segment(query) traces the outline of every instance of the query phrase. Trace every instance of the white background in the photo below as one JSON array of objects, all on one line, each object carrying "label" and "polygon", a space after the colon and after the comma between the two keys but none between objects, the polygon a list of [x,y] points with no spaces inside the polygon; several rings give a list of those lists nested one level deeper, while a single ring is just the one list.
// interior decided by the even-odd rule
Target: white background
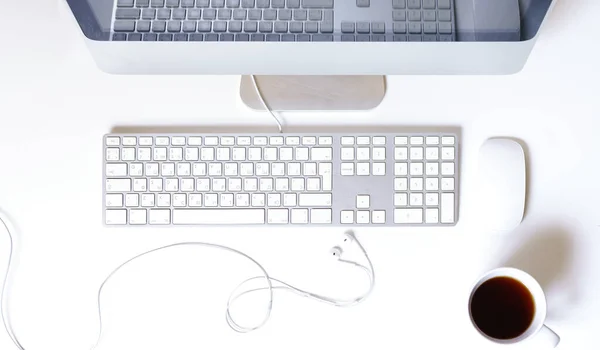
[{"label": "white background", "polygon": [[[261,330],[248,334],[235,334],[227,327],[224,317],[226,299],[233,286],[258,271],[246,261],[203,248],[182,248],[150,256],[126,268],[107,286],[104,298],[105,333],[98,349],[285,349],[325,348],[366,349],[497,348],[480,337],[470,325],[466,305],[471,285],[485,270],[504,265],[520,267],[538,279],[548,294],[548,322],[562,337],[561,349],[599,349],[597,331],[600,327],[600,194],[599,173],[600,95],[599,2],[595,0],[558,0],[523,72],[510,76],[407,76],[389,77],[389,95],[377,110],[363,113],[285,114],[285,123],[317,125],[450,125],[463,127],[460,224],[452,228],[359,229],[357,234],[371,255],[377,274],[377,288],[365,303],[349,309],[336,308],[284,293],[276,293],[272,320]],[[19,224],[17,258],[9,289],[10,307],[14,329],[27,349],[88,349],[94,342],[98,328],[95,301],[97,286],[114,267],[134,254],[160,245],[185,240],[199,240],[222,243],[244,250],[265,265],[271,274],[312,291],[345,297],[361,293],[366,283],[360,272],[329,261],[326,251],[341,238],[341,229],[268,228],[156,229],[151,228],[105,229],[101,222],[101,139],[113,126],[140,125],[264,125],[267,130],[276,130],[273,121],[264,113],[250,111],[241,104],[237,92],[239,76],[113,76],[102,73],[96,67],[70,14],[57,0],[12,1],[2,0],[0,65],[0,206]],[[514,232],[489,232],[476,226],[478,200],[483,194],[474,191],[477,150],[482,141],[491,136],[519,137],[528,145],[529,171],[527,212],[523,224]],[[4,270],[8,251],[8,237],[0,230],[0,269]],[[14,349],[8,337],[0,331],[0,349]],[[535,340],[518,348],[539,349]]]}]

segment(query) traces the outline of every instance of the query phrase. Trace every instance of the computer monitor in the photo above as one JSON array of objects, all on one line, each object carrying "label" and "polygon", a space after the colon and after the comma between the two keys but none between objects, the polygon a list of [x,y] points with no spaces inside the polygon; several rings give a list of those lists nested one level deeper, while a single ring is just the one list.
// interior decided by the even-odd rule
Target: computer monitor
[{"label": "computer monitor", "polygon": [[[553,0],[66,0],[76,20],[97,65],[105,72],[116,74],[227,74],[259,76],[275,110],[314,109],[370,109],[380,102],[385,92],[384,75],[512,74],[522,69],[533,47],[545,18],[554,4]],[[253,108],[261,108],[257,100],[248,98],[251,87],[247,78],[242,80],[241,96],[245,103]],[[305,80],[307,76],[320,76],[315,80]],[[277,80],[278,76],[286,76],[286,80]]]}]

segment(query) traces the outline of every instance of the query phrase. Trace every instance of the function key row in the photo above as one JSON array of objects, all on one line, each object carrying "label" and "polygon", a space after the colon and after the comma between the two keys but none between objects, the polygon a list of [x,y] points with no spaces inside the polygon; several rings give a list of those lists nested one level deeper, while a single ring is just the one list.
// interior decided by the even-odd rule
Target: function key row
[{"label": "function key row", "polygon": [[[414,136],[410,137],[404,136],[394,136],[394,145],[440,145],[440,141],[442,145],[455,145],[455,140],[454,136]],[[385,145],[388,139],[384,136],[342,136],[339,143],[343,146],[358,145]]]},{"label": "function key row", "polygon": [[301,137],[297,136],[289,136],[285,137],[281,136],[236,136],[203,136],[174,136],[170,137],[166,136],[159,136],[155,137],[149,136],[142,136],[138,137],[132,136],[108,136],[105,140],[106,146],[134,146],[138,145],[143,146],[198,146],[202,145],[209,146],[264,146],[269,145],[278,146],[283,145],[294,146],[299,145],[308,146],[321,145],[330,146],[333,142],[333,137],[329,136],[305,136]]},{"label": "function key row", "polygon": [[308,9],[317,8],[327,8],[332,9],[334,4],[334,0],[117,0],[117,8],[131,8],[135,7],[142,8],[161,8],[165,7],[170,8],[205,8],[209,7],[216,8],[281,8],[304,8]]}]

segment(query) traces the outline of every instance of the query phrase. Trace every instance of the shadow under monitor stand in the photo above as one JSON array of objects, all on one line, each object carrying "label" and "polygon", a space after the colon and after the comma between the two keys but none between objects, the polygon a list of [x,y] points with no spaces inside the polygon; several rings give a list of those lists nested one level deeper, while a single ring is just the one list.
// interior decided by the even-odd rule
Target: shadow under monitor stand
[{"label": "shadow under monitor stand", "polygon": [[[270,109],[274,111],[326,111],[371,110],[378,106],[386,95],[386,81],[385,76],[299,76],[294,75],[284,76],[272,76],[264,75],[255,77],[258,87]],[[241,76],[240,95],[243,102],[250,108],[256,110],[264,110],[264,109],[250,76]]]}]

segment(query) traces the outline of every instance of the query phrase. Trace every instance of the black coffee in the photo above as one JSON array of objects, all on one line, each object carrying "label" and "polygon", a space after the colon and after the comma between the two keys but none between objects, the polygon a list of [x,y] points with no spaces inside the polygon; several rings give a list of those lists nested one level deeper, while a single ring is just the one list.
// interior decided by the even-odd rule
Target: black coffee
[{"label": "black coffee", "polygon": [[489,336],[498,339],[506,340],[518,337],[526,331],[532,323],[535,312],[535,303],[530,291],[519,281],[509,277],[496,277],[485,282],[479,286],[473,295],[471,302],[471,314],[474,322],[480,330]]}]

